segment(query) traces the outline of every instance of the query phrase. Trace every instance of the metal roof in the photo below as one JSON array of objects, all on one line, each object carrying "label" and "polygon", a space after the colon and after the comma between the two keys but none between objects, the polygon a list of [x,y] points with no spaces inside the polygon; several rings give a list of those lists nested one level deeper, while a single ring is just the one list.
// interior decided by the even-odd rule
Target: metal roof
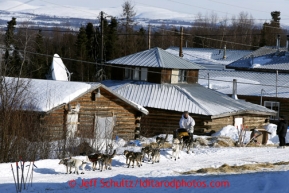
[{"label": "metal roof", "polygon": [[[188,60],[194,63],[199,64],[207,69],[222,70],[227,65],[245,56],[250,54],[252,51],[248,50],[233,50],[227,49],[226,52],[226,59],[223,59],[224,49],[203,48],[183,48],[183,58]],[[165,50],[175,55],[179,55],[179,47],[169,47],[169,48]]]},{"label": "metal roof", "polygon": [[278,98],[289,98],[289,74],[283,73],[269,73],[249,71],[225,71],[203,70],[199,70],[199,76],[198,83],[206,87],[207,87],[209,82],[211,88],[225,94],[232,94],[233,79],[237,79],[237,95],[257,96],[261,96],[261,90],[263,89],[262,96],[276,97],[276,89]]},{"label": "metal roof", "polygon": [[211,116],[213,118],[222,117],[237,114],[247,113],[258,114],[264,114],[271,115],[276,113],[262,106],[250,103],[240,100],[235,100],[228,96],[210,89],[207,89],[198,84],[158,84],[145,82],[121,81],[103,81],[102,84],[106,85],[122,96],[143,106],[146,107],[169,110],[182,112],[187,110],[191,113],[207,116]]},{"label": "metal roof", "polygon": [[156,47],[151,49],[140,52],[126,56],[108,61],[105,63],[110,64],[114,64],[127,66],[148,67],[158,68],[179,69],[204,69],[204,67],[174,55],[160,48]]},{"label": "metal roof", "polygon": [[279,48],[279,52],[277,47],[273,46],[264,46],[251,53],[251,54],[244,57],[234,62],[233,62],[227,66],[228,68],[239,69],[254,69],[256,70],[261,69],[287,71],[289,70],[289,54],[284,47]]}]

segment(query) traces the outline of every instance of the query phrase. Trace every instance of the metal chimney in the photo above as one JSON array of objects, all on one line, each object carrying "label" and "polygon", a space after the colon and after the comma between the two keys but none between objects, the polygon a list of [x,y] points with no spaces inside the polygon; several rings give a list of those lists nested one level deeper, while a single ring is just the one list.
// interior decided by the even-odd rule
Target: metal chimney
[{"label": "metal chimney", "polygon": [[277,46],[277,52],[281,51],[280,50],[280,35],[278,33],[277,38],[277,43],[276,48]]},{"label": "metal chimney", "polygon": [[233,86],[232,97],[233,99],[238,100],[237,93],[237,80],[235,79],[233,79]]},{"label": "metal chimney", "polygon": [[289,35],[287,35],[286,47],[287,51],[288,53],[289,51]]},{"label": "metal chimney", "polygon": [[226,45],[224,46],[223,59],[226,59]]}]

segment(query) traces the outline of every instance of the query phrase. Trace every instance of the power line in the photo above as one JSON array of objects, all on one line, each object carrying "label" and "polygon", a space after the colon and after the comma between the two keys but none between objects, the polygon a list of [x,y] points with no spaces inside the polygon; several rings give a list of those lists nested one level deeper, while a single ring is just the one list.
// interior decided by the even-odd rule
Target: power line
[{"label": "power line", "polygon": [[41,1],[51,4],[63,7],[68,8],[73,10],[77,10],[82,12],[92,14],[96,16],[100,15],[99,14],[98,12],[97,14],[92,12],[91,12],[79,9],[75,7],[72,7],[59,4],[54,3],[44,0],[38,0]]},{"label": "power line", "polygon": [[29,0],[23,3],[9,8],[3,11],[7,11],[13,9],[17,7],[19,7],[23,5],[27,4],[35,0]]},{"label": "power line", "polygon": [[[68,33],[79,33],[79,31],[67,30],[58,30],[54,29],[36,28],[26,28],[18,27],[14,29],[21,29],[37,31],[46,31],[51,32]],[[253,36],[258,36],[263,35],[260,33],[257,33],[253,34],[234,34],[232,35],[228,34],[224,35],[218,34],[210,34],[200,35],[204,37],[209,36],[214,36],[229,37],[242,36],[246,35]],[[147,34],[132,33],[134,34],[122,33],[117,33],[116,35],[140,36],[143,36]],[[152,34],[155,36],[178,36],[180,35],[174,34]],[[189,34],[184,34],[184,36],[193,36],[195,35]],[[280,33],[269,33],[267,34],[271,34],[276,35]],[[155,33],[158,33],[160,31],[155,31]],[[4,29],[6,29],[5,27]],[[177,31],[176,33],[178,33]]]},{"label": "power line", "polygon": [[[259,48],[259,46],[250,45],[241,43],[234,42],[223,40],[215,39],[207,37],[196,35],[189,34],[185,33],[187,34],[184,33],[184,35],[192,36],[201,38],[210,40],[222,42],[234,44],[239,45],[250,47],[254,47]],[[177,32],[172,30],[168,30],[164,29],[166,31],[168,31],[176,33],[180,33],[181,32]],[[151,27],[155,28],[159,28],[160,27],[154,26]]]},{"label": "power line", "polygon": [[[102,64],[94,62],[84,61],[85,60],[80,60],[68,58],[58,57],[61,58],[63,60],[65,60],[79,62],[96,65],[102,65],[108,67],[112,67],[122,69],[126,69],[135,70],[135,68],[131,67],[124,67],[118,66],[111,64],[106,63]],[[10,50],[14,50],[25,53],[25,52],[28,53],[36,55],[39,55],[48,57],[52,58],[55,56],[50,56],[52,55],[38,53],[24,50],[9,48],[9,49],[0,46],[0,48]],[[240,84],[250,85],[263,86],[272,86],[276,87],[276,85],[265,84],[257,83],[239,82],[237,83]],[[218,79],[210,78],[210,80],[215,81],[225,82],[229,82],[231,83],[233,81],[222,80]],[[207,77],[185,76],[191,78],[195,78],[207,80]],[[163,74],[160,72],[150,71],[146,71],[148,72],[156,74]],[[289,88],[289,86],[279,86],[277,85],[278,88]],[[178,75],[170,74],[173,76],[180,76]],[[276,79],[272,80],[274,82],[275,80]]]},{"label": "power line", "polygon": [[221,4],[228,5],[229,6],[241,8],[250,10],[255,11],[266,13],[269,13],[266,11],[255,9],[250,8],[237,5],[235,5],[231,4],[218,1],[214,0],[207,0],[210,1]]}]

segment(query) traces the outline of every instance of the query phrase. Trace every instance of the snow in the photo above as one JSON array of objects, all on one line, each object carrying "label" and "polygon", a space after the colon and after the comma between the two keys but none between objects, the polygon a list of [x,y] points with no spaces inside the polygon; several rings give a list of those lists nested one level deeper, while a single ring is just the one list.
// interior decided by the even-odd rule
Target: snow
[{"label": "snow", "polygon": [[[60,159],[47,159],[34,161],[37,168],[34,168],[33,181],[33,186],[22,192],[52,192],[57,193],[74,192],[78,193],[83,192],[138,192],[142,191],[147,192],[176,192],[201,192],[205,193],[212,192],[246,192],[250,193],[267,192],[288,192],[289,167],[284,165],[271,169],[266,169],[256,172],[244,172],[237,174],[197,174],[185,175],[180,173],[187,171],[210,167],[219,167],[225,163],[229,165],[237,165],[261,163],[269,162],[274,163],[282,161],[288,161],[289,157],[289,149],[278,149],[275,147],[246,147],[216,148],[201,147],[193,149],[194,153],[187,154],[182,150],[179,160],[173,161],[170,157],[172,152],[170,148],[160,152],[161,156],[160,163],[151,164],[146,160],[140,168],[126,168],[124,155],[116,155],[113,159],[112,166],[112,170],[96,171],[92,171],[90,162],[85,168],[85,174],[80,175],[74,174],[65,174],[65,167],[62,165],[58,165]],[[13,164],[15,172],[15,163],[1,163],[0,166],[1,174],[0,179],[1,183],[0,188],[0,192],[15,192],[15,187],[10,164]],[[178,187],[174,182],[178,181],[195,181],[196,183],[204,182],[208,185],[212,182],[230,182],[228,187],[213,188],[191,187]],[[148,178],[151,182],[164,181],[168,181],[173,183],[172,187],[147,188],[144,183]],[[135,187],[110,187],[108,183],[113,181],[116,182],[129,181],[134,183]],[[122,153],[124,149],[139,151],[139,147],[130,146],[122,147],[123,141],[117,147],[117,152]],[[155,142],[155,137],[153,138],[145,138],[144,142]],[[75,156],[81,160],[87,160],[86,156]],[[25,167],[24,177],[27,173],[29,167]],[[231,127],[227,127],[226,132],[230,131]],[[86,183],[87,187],[80,187]],[[31,163],[26,161],[25,166]],[[71,187],[75,182],[77,186]]]},{"label": "snow", "polygon": [[130,100],[130,102],[136,106],[138,110],[139,110],[145,113],[146,115],[149,114],[149,111],[140,105]]},{"label": "snow", "polygon": [[[232,77],[228,76],[226,77],[218,77],[210,78],[209,82],[211,89],[217,90],[222,89],[232,89],[233,85],[233,80],[236,79],[238,84],[236,89],[240,89],[242,87],[247,87],[251,85],[249,84],[260,84],[260,82],[253,80],[237,77]],[[208,85],[208,77],[199,77],[203,79],[199,79],[199,84],[206,86]]]},{"label": "snow", "polygon": [[[122,10],[121,4],[124,2],[116,3],[114,1],[113,6],[104,7],[104,3],[98,4],[93,2],[89,5],[85,6],[86,5],[74,2],[57,2],[39,1],[42,3],[36,2],[32,2],[10,1],[5,0],[0,3],[1,10],[7,10],[13,13],[26,13],[46,15],[52,16],[67,17],[79,18],[90,19],[96,19],[101,11],[102,11],[111,16],[120,17]],[[154,19],[158,20],[165,19],[185,21],[193,21],[196,15],[193,14],[183,13],[166,9],[162,7],[155,7],[146,5],[142,5],[135,3],[135,9],[136,13],[135,19]]]},{"label": "snow", "polygon": [[52,74],[52,76],[53,80],[68,81],[67,69],[64,64],[62,60],[58,54],[54,54],[54,55],[51,68]]},{"label": "snow", "polygon": [[[279,143],[279,139],[276,133],[277,129],[277,125],[275,124],[271,124],[271,123],[269,124],[264,126],[264,130],[265,129],[269,132],[271,133],[268,138],[268,144],[272,143],[271,144]],[[289,141],[289,134],[286,136],[288,136],[286,140],[287,141]]]},{"label": "snow", "polygon": [[[46,112],[60,105],[68,103],[86,92],[91,89],[91,85],[86,83],[80,82],[57,81],[53,80],[31,79],[23,78],[19,78],[19,82],[28,88],[22,94],[28,99],[24,101],[24,106],[30,110],[42,112]],[[17,84],[17,78],[9,77],[5,77],[5,81],[7,85],[11,86],[13,89]]]},{"label": "snow", "polygon": [[251,60],[250,62],[252,66],[252,68],[256,68],[260,67],[265,64],[269,63],[272,59],[270,58],[265,57],[267,56],[261,56],[263,57],[258,57],[253,59],[253,61]]},{"label": "snow", "polygon": [[59,81],[49,80],[44,80],[30,79],[30,89],[28,89],[32,92],[31,94],[36,101],[35,102],[35,110],[45,112],[50,110],[53,108],[58,106],[62,104],[66,104],[75,99],[86,92],[91,88],[91,85],[86,83],[76,82]]},{"label": "snow", "polygon": [[[235,126],[229,125],[223,128],[219,131],[211,135],[215,137],[219,136],[230,137],[234,142],[238,141],[239,137],[238,130]],[[244,143],[248,143],[250,140],[251,131],[246,131],[246,135],[244,141]]]}]

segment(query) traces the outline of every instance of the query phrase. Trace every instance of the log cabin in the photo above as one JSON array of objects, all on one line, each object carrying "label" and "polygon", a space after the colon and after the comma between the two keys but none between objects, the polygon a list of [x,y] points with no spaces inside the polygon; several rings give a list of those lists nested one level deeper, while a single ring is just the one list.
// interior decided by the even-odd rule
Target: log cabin
[{"label": "log cabin", "polygon": [[140,127],[139,121],[143,114],[147,116],[148,112],[146,109],[139,105],[126,99],[120,95],[114,92],[102,84],[98,83],[89,84],[82,82],[61,81],[33,79],[19,79],[27,85],[26,93],[27,92],[29,96],[26,101],[29,107],[28,111],[36,112],[39,122],[39,128],[46,131],[48,140],[56,140],[79,137],[86,138],[114,138],[117,136],[121,138],[129,139],[133,139],[137,128]]},{"label": "log cabin", "polygon": [[273,110],[277,112],[275,116],[269,116],[272,122],[278,121],[279,115],[283,115],[287,119],[289,119],[289,88],[288,86],[289,74],[285,73],[275,73],[250,71],[226,71],[204,70],[199,70],[199,83],[203,86],[208,88],[209,87],[214,90],[220,92],[229,96],[232,96],[233,85],[233,81],[235,78],[237,87],[236,92],[238,99],[247,101],[252,103],[261,105]]},{"label": "log cabin", "polygon": [[118,58],[105,63],[111,67],[111,80],[103,81],[102,83],[120,95],[129,100],[137,103],[149,110],[150,114],[141,119],[141,135],[146,136],[151,136],[163,133],[171,133],[179,127],[179,121],[183,112],[187,110],[196,121],[195,134],[206,134],[213,131],[217,131],[228,125],[244,125],[249,128],[261,127],[265,119],[276,114],[276,112],[265,107],[240,100],[236,100],[226,95],[204,87],[198,84],[199,70],[205,69],[201,66],[169,53],[159,48],[153,48],[138,53]]}]

